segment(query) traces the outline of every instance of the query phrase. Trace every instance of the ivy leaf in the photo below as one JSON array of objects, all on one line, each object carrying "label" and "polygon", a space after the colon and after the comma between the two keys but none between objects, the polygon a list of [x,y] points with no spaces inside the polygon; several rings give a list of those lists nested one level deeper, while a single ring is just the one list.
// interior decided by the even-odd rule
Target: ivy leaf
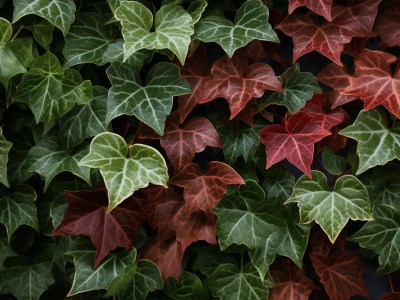
[{"label": "ivy leaf", "polygon": [[52,265],[50,261],[45,261],[29,263],[21,257],[17,257],[11,260],[8,265],[0,274],[0,280],[2,288],[2,294],[10,293],[18,299],[21,300],[39,300],[41,294],[47,290],[55,281],[52,272]]},{"label": "ivy leaf", "polygon": [[115,11],[115,18],[121,22],[122,28],[122,34],[125,41],[124,46],[124,61],[128,59],[132,54],[141,49],[170,49],[177,57],[183,66],[184,64],[192,34],[194,33],[193,24],[193,20],[190,14],[184,10],[181,6],[177,6],[172,4],[162,6],[156,14],[154,18],[154,32],[150,32],[153,26],[153,14],[148,8],[139,2],[133,1],[132,2],[124,1]]},{"label": "ivy leaf", "polygon": [[233,244],[242,244],[251,249],[261,245],[266,238],[280,227],[286,225],[279,218],[279,210],[272,206],[270,202],[265,199],[265,193],[261,187],[254,181],[247,181],[245,185],[240,186],[237,194],[229,195],[223,198],[213,211],[217,216],[217,232],[219,244],[222,250]]},{"label": "ivy leaf", "polygon": [[289,14],[292,14],[295,9],[301,6],[305,6],[312,11],[319,15],[324,17],[324,18],[330,22],[332,22],[331,9],[332,11],[332,0],[323,0],[315,2],[316,1],[304,0],[289,0]]},{"label": "ivy leaf", "polygon": [[[373,167],[379,165],[383,165],[392,160],[400,157],[400,126],[388,127],[389,119],[388,115],[382,110],[377,108],[364,112],[360,112],[353,124],[340,131],[340,134],[353,139],[357,140],[357,154],[359,158],[359,165],[356,174],[360,174]],[[371,142],[372,140],[375,146],[371,148]]]},{"label": "ivy leaf", "polygon": [[18,185],[8,189],[0,186],[0,223],[4,224],[6,228],[8,239],[9,240],[16,229],[21,225],[27,225],[39,231],[39,223],[37,217],[37,211],[34,202],[37,198],[35,190],[31,186],[25,185]]},{"label": "ivy leaf", "polygon": [[109,212],[130,196],[138,189],[146,187],[150,183],[167,186],[168,176],[166,162],[160,153],[155,149],[149,146],[140,144],[131,145],[127,145],[122,137],[113,133],[106,132],[98,135],[91,142],[89,154],[81,159],[79,163],[82,166],[87,166],[93,168],[99,168],[100,172],[104,179],[108,194],[108,199],[109,203],[107,211]]},{"label": "ivy leaf", "polygon": [[397,300],[400,296],[400,292],[387,292],[389,293],[385,293],[380,296],[379,300]]},{"label": "ivy leaf", "polygon": [[356,220],[370,220],[372,219],[368,193],[364,185],[355,177],[351,175],[346,175],[339,178],[336,182],[332,192],[327,184],[327,180],[324,174],[318,171],[312,171],[312,178],[310,179],[303,175],[296,183],[294,190],[291,196],[285,203],[297,203],[300,209],[300,223],[310,223],[315,220],[321,227],[328,236],[331,242],[334,242],[348,221],[349,219]]},{"label": "ivy leaf", "polygon": [[1,127],[0,128],[0,182],[7,187],[9,187],[9,184],[7,175],[7,171],[8,155],[13,143],[5,139],[3,135]]},{"label": "ivy leaf", "polygon": [[299,111],[306,103],[306,101],[311,99],[314,93],[321,93],[322,91],[318,84],[317,80],[311,73],[307,72],[301,72],[298,63],[292,67],[287,69],[282,75],[278,77],[282,83],[283,92],[275,92],[268,98],[266,102],[261,105],[264,107],[273,104],[284,105],[292,113]]},{"label": "ivy leaf", "polygon": [[231,21],[221,16],[208,16],[199,21],[196,25],[194,39],[198,39],[206,43],[215,42],[219,44],[231,58],[237,49],[246,45],[251,41],[255,39],[266,41],[279,42],[279,39],[268,22],[269,14],[268,8],[259,0],[246,0],[240,7],[236,13],[234,22]]},{"label": "ivy leaf", "polygon": [[202,282],[199,277],[192,273],[183,271],[178,281],[171,278],[167,279],[164,286],[164,291],[167,296],[172,299],[177,300],[181,300],[190,298],[196,300],[208,299],[208,293],[204,288]]},{"label": "ivy leaf", "polygon": [[107,70],[107,74],[112,84],[109,94],[108,110],[106,119],[108,124],[114,118],[123,114],[134,115],[141,121],[156,131],[159,135],[163,135],[165,119],[170,114],[173,103],[173,97],[185,94],[190,92],[190,85],[185,81],[179,77],[179,70],[175,65],[168,63],[158,63],[148,73],[145,86],[141,85],[139,74],[128,64],[113,63]]},{"label": "ivy leaf", "polygon": [[106,16],[93,13],[82,13],[77,15],[76,19],[68,33],[65,37],[65,45],[63,49],[63,54],[66,61],[64,67],[70,67],[78,64],[91,63],[101,66],[113,60],[107,54],[114,45],[114,40],[118,33],[118,28],[111,24],[104,24],[109,20]]},{"label": "ivy leaf", "polygon": [[393,0],[382,3],[379,9],[374,28],[374,32],[380,35],[380,43],[385,46],[390,47],[400,46],[400,24],[396,21],[400,14],[400,8],[397,4],[397,0]]},{"label": "ivy leaf", "polygon": [[232,168],[228,165],[217,161],[211,161],[208,165],[206,172],[202,172],[198,164],[192,163],[183,168],[179,173],[172,177],[169,181],[172,184],[184,188],[184,198],[186,202],[187,213],[193,212],[197,210],[201,210],[209,213],[219,202],[227,190],[226,184],[244,184],[244,181],[240,175]]},{"label": "ivy leaf", "polygon": [[393,208],[386,205],[374,207],[374,220],[367,223],[357,232],[347,239],[351,241],[358,242],[362,248],[370,249],[379,255],[379,267],[377,271],[380,274],[385,274],[393,272],[400,268],[400,213]]},{"label": "ivy leaf", "polygon": [[18,84],[16,93],[13,99],[14,101],[28,104],[35,116],[36,123],[44,122],[46,131],[52,128],[56,120],[73,108],[75,104],[84,104],[93,99],[91,82],[88,80],[83,81],[79,72],[71,69],[63,69],[55,55],[48,52],[36,60],[29,71],[22,77],[22,81]]},{"label": "ivy leaf", "polygon": [[266,169],[286,158],[291,163],[294,165],[309,177],[311,178],[311,165],[314,154],[314,144],[332,133],[318,125],[319,119],[316,124],[312,121],[315,117],[305,112],[299,112],[292,115],[283,122],[285,122],[284,126],[279,124],[269,125],[260,130],[261,142],[266,145],[266,150],[267,160]]},{"label": "ivy leaf", "polygon": [[0,270],[1,272],[4,268],[3,264],[8,257],[16,256],[17,255],[12,249],[7,239],[2,236],[0,236],[0,247],[2,250],[0,253]]},{"label": "ivy leaf", "polygon": [[64,140],[66,149],[67,151],[71,151],[83,141],[87,138],[92,137],[103,132],[108,131],[108,127],[105,122],[107,110],[107,89],[99,86],[93,88],[94,95],[94,99],[88,103],[81,106],[77,106],[61,118],[59,131],[61,138]]},{"label": "ivy leaf", "polygon": [[90,185],[91,181],[89,168],[78,164],[80,160],[88,153],[88,149],[87,145],[84,145],[71,154],[65,150],[61,140],[55,131],[51,131],[43,138],[39,140],[37,144],[30,149],[27,155],[27,161],[32,161],[32,164],[29,166],[28,171],[37,173],[45,177],[45,183],[44,190],[46,191],[53,179],[59,174],[63,172],[69,172],[85,180]]},{"label": "ivy leaf", "polygon": [[266,285],[260,278],[257,272],[251,263],[247,263],[241,271],[235,264],[221,264],[212,274],[207,277],[207,284],[213,296],[222,300],[237,299],[252,299],[256,300],[267,299],[268,295],[268,290]]},{"label": "ivy leaf", "polygon": [[47,20],[52,24],[61,30],[65,36],[69,30],[70,26],[74,22],[75,16],[76,7],[73,0],[15,0],[14,3],[13,19],[13,23],[17,22],[20,19],[25,16],[30,14],[34,14],[39,16]]},{"label": "ivy leaf", "polygon": [[266,192],[269,199],[274,198],[280,201],[284,201],[288,199],[292,193],[295,182],[294,176],[289,172],[285,171],[278,167],[271,167],[266,173],[265,179],[262,184],[263,187]]},{"label": "ivy leaf", "polygon": [[318,16],[311,12],[305,14],[298,11],[286,17],[285,20],[278,24],[275,28],[282,30],[287,35],[292,36],[294,45],[293,62],[296,62],[299,58],[305,54],[315,50],[330,59],[338,65],[342,66],[340,58],[344,45],[350,42],[353,37],[370,37],[380,1],[369,0],[367,1],[358,1],[349,6],[333,5],[332,10],[332,21],[322,20]]},{"label": "ivy leaf", "polygon": [[[107,210],[107,196],[106,191],[101,189],[89,191],[65,191],[65,196],[68,202],[68,208],[61,223],[53,232],[54,235],[83,235],[90,236],[92,242],[97,250],[93,266],[95,269],[109,252],[117,247],[123,247],[126,249],[132,248],[135,244],[136,240],[136,231],[137,225],[143,222],[143,218],[137,211],[137,203],[131,199],[118,206],[108,213]],[[130,220],[128,223],[123,220]]]}]

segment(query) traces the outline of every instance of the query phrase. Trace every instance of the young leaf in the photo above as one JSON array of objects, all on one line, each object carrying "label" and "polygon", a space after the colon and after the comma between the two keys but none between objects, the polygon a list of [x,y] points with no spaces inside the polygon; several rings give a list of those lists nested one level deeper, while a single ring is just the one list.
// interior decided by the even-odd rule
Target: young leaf
[{"label": "young leaf", "polygon": [[2,128],[0,126],[0,182],[7,187],[9,187],[9,184],[7,175],[7,171],[8,155],[13,143],[5,139],[2,132]]},{"label": "young leaf", "polygon": [[208,16],[199,21],[196,25],[194,39],[198,39],[206,43],[215,42],[219,44],[231,58],[237,49],[246,45],[251,41],[255,39],[275,42],[279,42],[278,37],[268,22],[269,14],[268,8],[259,0],[246,0],[240,7],[236,13],[234,22],[231,21],[221,16]]},{"label": "young leaf", "polygon": [[[373,167],[379,165],[383,165],[396,158],[400,158],[400,126],[397,125],[391,128],[388,127],[389,119],[388,114],[380,109],[376,108],[365,112],[361,111],[352,125],[349,126],[339,132],[342,135],[357,140],[357,154],[359,158],[359,165],[356,174],[360,174]],[[373,141],[374,147],[371,147],[371,141]]]},{"label": "young leaf", "polygon": [[347,161],[346,160],[346,159],[339,155],[336,155],[331,148],[325,148],[323,152],[322,153],[322,161],[325,169],[330,173],[334,175],[340,175],[344,173]]},{"label": "young leaf", "polygon": [[374,207],[374,220],[367,223],[357,232],[347,239],[359,243],[361,247],[373,250],[373,251],[379,255],[379,267],[377,271],[380,274],[385,274],[393,272],[400,268],[400,213],[393,208],[386,205]]},{"label": "young leaf", "polygon": [[283,92],[276,92],[272,94],[262,106],[266,106],[272,104],[284,105],[292,113],[299,111],[306,103],[306,101],[311,99],[314,93],[321,93],[322,91],[318,84],[317,80],[311,73],[307,72],[301,72],[298,63],[292,67],[287,69],[279,78],[282,82]]},{"label": "young leaf", "polygon": [[[109,91],[108,110],[106,119],[108,123],[116,117],[124,114],[136,116],[141,121],[156,131],[159,135],[163,135],[165,119],[170,114],[173,103],[173,97],[185,94],[190,92],[190,85],[185,81],[179,77],[179,68],[172,64],[162,62],[155,65],[147,74],[146,85],[142,86],[138,72],[128,64],[113,63],[107,70],[107,74],[112,84],[112,88]],[[127,2],[131,4],[137,2]]]},{"label": "young leaf", "polygon": [[37,217],[37,210],[34,202],[37,198],[35,190],[30,185],[18,185],[8,189],[0,186],[0,223],[4,224],[6,228],[8,239],[9,240],[16,229],[21,225],[27,225],[39,231],[39,223]]},{"label": "young leaf", "polygon": [[[143,222],[143,218],[137,211],[137,203],[132,199],[123,203],[108,213],[107,210],[107,195],[105,190],[94,190],[90,191],[65,191],[65,196],[68,202],[68,208],[61,223],[53,232],[54,235],[83,235],[90,236],[92,242],[97,250],[93,265],[95,269],[109,252],[117,247],[131,248],[135,245],[137,225]],[[126,223],[124,220],[130,220]]]},{"label": "young leaf", "polygon": [[87,80],[83,81],[79,72],[72,69],[63,69],[55,55],[48,52],[36,60],[28,72],[22,77],[22,81],[18,84],[16,93],[13,98],[13,101],[20,102],[28,104],[35,116],[36,123],[44,122],[46,132],[53,127],[57,119],[73,108],[75,104],[84,104],[88,102],[93,98],[91,81]]},{"label": "young leaf", "polygon": [[164,291],[167,296],[172,299],[177,300],[184,300],[189,298],[195,300],[200,300],[207,299],[208,295],[207,290],[204,289],[202,282],[199,277],[192,273],[188,272],[182,272],[178,282],[171,278],[167,279],[164,286]]},{"label": "young leaf", "polygon": [[374,30],[380,37],[380,43],[385,46],[390,47],[400,46],[400,24],[396,21],[400,16],[400,7],[397,0],[391,0],[383,3],[380,7],[377,18],[375,23]]},{"label": "young leaf", "polygon": [[266,169],[286,158],[291,163],[294,165],[309,177],[311,178],[311,165],[314,154],[314,143],[331,134],[331,132],[319,126],[319,120],[315,124],[313,121],[315,117],[305,112],[299,112],[285,119],[285,125],[284,126],[277,124],[265,126],[260,132],[261,142],[266,145],[266,150],[267,160]]},{"label": "young leaf", "polygon": [[170,183],[184,188],[184,198],[186,202],[187,212],[188,214],[197,210],[201,210],[209,213],[219,202],[227,190],[226,184],[244,184],[244,181],[238,173],[231,167],[221,162],[213,161],[208,164],[207,170],[203,175],[199,165],[192,163],[183,168],[181,171],[169,180]]},{"label": "young leaf", "polygon": [[115,18],[121,22],[122,28],[122,34],[125,40],[124,47],[124,61],[128,59],[132,54],[141,49],[169,49],[177,56],[182,65],[184,64],[192,34],[194,33],[193,26],[193,20],[190,14],[181,7],[173,4],[163,5],[154,17],[154,32],[150,32],[153,26],[153,14],[148,8],[139,2],[133,1],[132,2],[124,1],[115,11]]},{"label": "young leaf", "polygon": [[108,199],[109,203],[107,211],[109,212],[130,196],[137,190],[145,187],[150,183],[166,186],[168,178],[167,167],[164,159],[160,153],[155,149],[146,145],[138,144],[127,146],[123,138],[117,134],[105,132],[98,135],[91,142],[89,154],[81,159],[79,163],[82,166],[87,166],[93,168],[99,168],[105,182],[108,192]]},{"label": "young leaf", "polygon": [[324,174],[318,171],[312,171],[312,178],[310,179],[303,175],[296,183],[294,190],[291,196],[285,203],[297,203],[300,209],[300,223],[310,223],[315,220],[321,227],[328,236],[331,242],[334,242],[348,221],[349,219],[356,220],[372,220],[371,211],[367,189],[357,178],[351,175],[346,175],[339,178],[336,182],[332,192],[327,184],[327,180]]},{"label": "young leaf", "polygon": [[268,199],[272,199],[272,198],[276,199],[280,201],[284,201],[288,199],[292,193],[295,182],[294,176],[289,172],[283,170],[277,166],[271,168],[266,172],[265,179],[262,184],[263,187],[267,194]]},{"label": "young leaf", "polygon": [[76,7],[73,0],[15,0],[14,3],[13,19],[13,23],[17,22],[20,19],[25,16],[30,14],[34,14],[46,19],[47,20],[62,31],[65,36],[69,30],[70,26],[74,22],[75,16]]},{"label": "young leaf", "polygon": [[330,22],[332,22],[331,9],[332,11],[332,0],[323,0],[319,1],[305,0],[289,0],[289,8],[288,10],[289,14],[292,14],[294,10],[298,7],[303,6],[305,6],[312,11],[317,14],[324,17],[324,18]]}]

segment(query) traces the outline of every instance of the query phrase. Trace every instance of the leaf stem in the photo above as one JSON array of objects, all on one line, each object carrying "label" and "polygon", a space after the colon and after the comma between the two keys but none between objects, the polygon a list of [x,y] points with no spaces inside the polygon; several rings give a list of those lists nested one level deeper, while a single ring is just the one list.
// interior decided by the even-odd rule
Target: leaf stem
[{"label": "leaf stem", "polygon": [[392,279],[390,275],[390,274],[387,275],[388,279],[389,287],[391,292],[395,292],[395,290],[393,284]]},{"label": "leaf stem", "polygon": [[25,27],[24,25],[20,25],[17,31],[11,39],[10,41],[13,41]]}]

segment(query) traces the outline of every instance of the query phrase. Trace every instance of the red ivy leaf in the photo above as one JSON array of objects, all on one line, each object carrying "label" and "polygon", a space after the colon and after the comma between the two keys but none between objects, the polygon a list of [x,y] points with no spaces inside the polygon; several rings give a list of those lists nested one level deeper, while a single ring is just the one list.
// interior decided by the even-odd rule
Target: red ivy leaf
[{"label": "red ivy leaf", "polygon": [[137,225],[143,222],[143,217],[137,211],[139,204],[132,198],[124,202],[107,214],[108,201],[107,200],[107,192],[104,188],[90,191],[65,191],[65,196],[69,205],[62,222],[53,232],[54,235],[83,235],[90,236],[92,242],[97,250],[94,265],[96,269],[101,261],[109,252],[117,247],[123,247],[128,250],[134,246],[136,238],[136,231]]},{"label": "red ivy leaf", "polygon": [[209,212],[217,205],[227,190],[226,184],[243,184],[245,183],[241,176],[232,168],[228,165],[221,162],[213,161],[208,164],[207,170],[203,175],[199,165],[193,163],[188,165],[177,174],[169,180],[170,183],[184,188],[184,198],[186,202],[187,214],[191,213],[198,210]]},{"label": "red ivy leaf", "polygon": [[386,293],[381,296],[380,296],[379,300],[399,300],[400,298],[400,292],[389,292],[391,293]]},{"label": "red ivy leaf", "polygon": [[258,62],[263,59],[270,58],[282,65],[285,65],[285,57],[282,52],[279,48],[279,44],[271,42],[264,41],[258,40],[252,40],[247,46],[243,48],[250,63]]},{"label": "red ivy leaf", "polygon": [[348,299],[353,295],[362,295],[368,297],[370,297],[369,291],[366,289],[364,281],[364,274],[366,267],[362,262],[356,253],[349,251],[336,251],[338,252],[333,252],[327,256],[316,253],[311,253],[310,258],[313,264],[316,274],[320,277],[320,281],[324,284],[325,289],[331,300],[343,300]]},{"label": "red ivy leaf", "polygon": [[341,66],[340,56],[343,50],[344,45],[350,42],[352,37],[370,37],[377,12],[379,4],[382,0],[371,0],[363,1],[359,0],[353,5],[346,6],[336,5],[332,6],[332,22],[321,20],[318,16],[311,12],[304,14],[297,11],[291,15],[287,16],[276,28],[281,30],[287,35],[293,38],[294,45],[293,64],[301,56],[314,50],[327,57],[337,64]]},{"label": "red ivy leaf", "polygon": [[271,275],[275,282],[275,285],[269,291],[269,300],[307,300],[314,288],[313,282],[309,278],[304,275],[303,271],[293,264],[289,262],[286,274],[284,271],[276,270],[272,270]]},{"label": "red ivy leaf", "polygon": [[326,19],[331,22],[332,20],[331,14],[332,4],[332,0],[321,0],[317,1],[313,0],[289,0],[289,11],[288,9],[289,14],[292,14],[293,12],[297,7],[304,6],[311,10],[315,13],[319,15],[324,17]]},{"label": "red ivy leaf", "polygon": [[285,119],[284,126],[277,124],[265,126],[260,132],[261,142],[266,145],[266,152],[267,158],[266,169],[286,158],[291,163],[311,178],[311,165],[314,153],[314,143],[331,134],[330,131],[318,126],[318,119],[316,123],[313,122],[314,116],[306,112],[302,111],[291,115],[289,118]]},{"label": "red ivy leaf", "polygon": [[211,69],[212,79],[207,82],[208,95],[212,95],[212,97],[202,99],[199,103],[204,103],[219,97],[225,98],[228,101],[231,112],[230,119],[233,119],[246,105],[253,97],[261,97],[266,90],[272,90],[282,92],[283,90],[280,80],[276,77],[272,68],[268,65],[264,63],[255,63],[249,66],[247,58],[243,51],[236,51],[232,58],[225,56],[214,63]]},{"label": "red ivy leaf", "polygon": [[399,23],[400,15],[400,0],[391,0],[384,3],[380,9],[377,18],[374,29],[380,36],[380,40],[381,44],[389,47],[400,46],[400,21]]},{"label": "red ivy leaf", "polygon": [[160,143],[166,152],[168,158],[175,169],[177,172],[192,161],[196,153],[203,151],[207,146],[214,147],[218,147],[223,148],[217,132],[209,120],[202,117],[195,117],[188,120],[180,127],[178,113],[175,112],[168,116],[165,125],[164,135],[160,136],[147,126],[141,124],[140,132],[138,137],[141,139],[145,138],[156,139],[160,139]]}]

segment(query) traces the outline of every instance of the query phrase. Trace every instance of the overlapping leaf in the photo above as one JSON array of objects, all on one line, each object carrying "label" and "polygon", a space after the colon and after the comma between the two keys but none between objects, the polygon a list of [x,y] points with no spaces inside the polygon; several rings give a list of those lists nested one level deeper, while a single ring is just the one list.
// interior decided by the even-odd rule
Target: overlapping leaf
[{"label": "overlapping leaf", "polygon": [[400,25],[398,21],[400,14],[400,8],[398,0],[391,0],[383,3],[378,12],[378,14],[374,28],[374,31],[379,34],[380,38],[380,43],[389,47],[400,46]]},{"label": "overlapping leaf", "polygon": [[147,73],[146,85],[142,85],[138,72],[128,64],[113,63],[107,70],[107,74],[112,84],[112,88],[109,91],[108,110],[106,119],[108,123],[116,117],[124,114],[136,116],[139,120],[155,130],[159,135],[163,135],[165,119],[171,112],[173,101],[173,97],[189,93],[191,88],[188,83],[179,77],[179,69],[174,65],[167,63],[158,63]]},{"label": "overlapping leaf", "polygon": [[7,175],[7,171],[8,155],[10,150],[12,146],[12,143],[4,138],[1,127],[0,130],[0,182],[7,187],[9,187],[9,184]]},{"label": "overlapping leaf", "polygon": [[79,163],[82,166],[87,166],[93,168],[99,168],[105,182],[107,188],[109,205],[107,211],[109,212],[119,204],[133,194],[134,191],[145,187],[150,183],[167,186],[166,185],[168,179],[167,168],[164,158],[156,149],[146,145],[138,144],[127,146],[123,138],[117,134],[105,132],[96,136],[91,142],[89,154],[81,159]]},{"label": "overlapping leaf", "polygon": [[289,14],[292,14],[294,10],[298,7],[303,6],[305,6],[317,14],[324,17],[324,18],[330,22],[332,21],[331,13],[332,7],[332,0],[323,0],[319,1],[305,0],[289,0]]},{"label": "overlapping leaf", "polygon": [[331,242],[334,242],[348,221],[349,219],[356,220],[372,220],[371,211],[367,189],[357,178],[351,175],[346,175],[339,178],[336,182],[333,191],[329,188],[325,175],[318,171],[312,171],[312,179],[308,178],[304,175],[297,181],[291,196],[285,203],[297,203],[300,209],[300,223],[310,223],[315,220],[321,227],[328,236]]},{"label": "overlapping leaf", "polygon": [[182,272],[182,273],[178,281],[173,280],[175,279],[170,278],[165,282],[164,289],[165,294],[170,298],[176,300],[182,300],[190,298],[191,299],[196,299],[200,300],[203,299],[208,298],[208,291],[205,289],[201,280],[198,276],[193,273],[187,272]]},{"label": "overlapping leaf", "polygon": [[236,12],[234,23],[224,17],[216,15],[207,16],[198,22],[195,28],[195,32],[194,39],[198,39],[206,43],[215,42],[219,44],[225,51],[230,58],[236,50],[246,45],[251,41],[255,39],[275,42],[279,42],[278,37],[268,22],[269,14],[268,8],[259,0],[246,0]]}]

